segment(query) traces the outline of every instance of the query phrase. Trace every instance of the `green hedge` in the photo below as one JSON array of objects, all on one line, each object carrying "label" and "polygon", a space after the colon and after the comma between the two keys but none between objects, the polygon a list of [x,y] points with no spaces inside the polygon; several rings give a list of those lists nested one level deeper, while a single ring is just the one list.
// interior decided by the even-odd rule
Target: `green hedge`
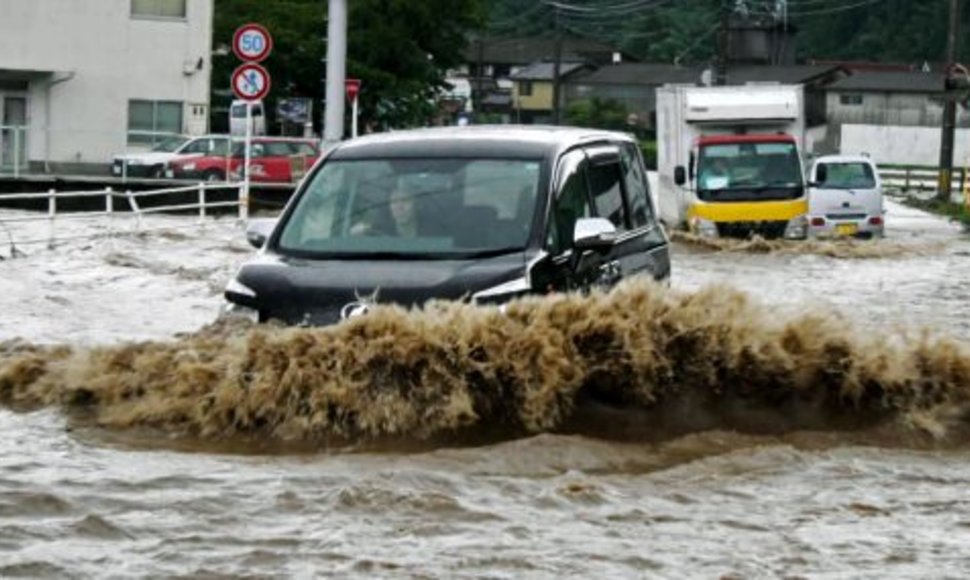
[{"label": "green hedge", "polygon": [[639,146],[645,163],[648,169],[653,170],[657,170],[657,145],[656,141],[646,140],[639,141]]}]

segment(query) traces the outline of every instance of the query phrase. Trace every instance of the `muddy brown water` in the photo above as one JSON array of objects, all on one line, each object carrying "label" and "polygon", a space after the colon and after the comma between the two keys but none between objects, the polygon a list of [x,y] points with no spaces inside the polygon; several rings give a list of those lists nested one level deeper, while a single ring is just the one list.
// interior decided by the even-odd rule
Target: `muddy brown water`
[{"label": "muddy brown water", "polygon": [[391,308],[339,328],[320,330],[218,326],[177,338],[111,346],[38,344],[11,340],[0,344],[0,577],[18,577],[791,578],[962,578],[970,574],[970,443],[967,412],[970,401],[967,242],[956,233],[914,227],[886,240],[905,249],[881,257],[867,247],[851,256],[834,251],[736,251],[677,243],[673,290],[632,284],[606,296],[564,297],[518,304],[506,312],[444,305],[418,315]]}]

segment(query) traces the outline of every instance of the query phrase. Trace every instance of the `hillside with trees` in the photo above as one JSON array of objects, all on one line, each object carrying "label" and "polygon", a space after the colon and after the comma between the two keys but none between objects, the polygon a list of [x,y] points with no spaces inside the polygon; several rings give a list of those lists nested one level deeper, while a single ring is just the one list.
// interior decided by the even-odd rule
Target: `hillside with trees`
[{"label": "hillside with trees", "polygon": [[[945,51],[948,7],[947,0],[767,0],[567,0],[560,2],[541,0],[494,0],[490,3],[489,34],[493,37],[542,34],[553,35],[557,20],[562,31],[614,43],[625,51],[644,60],[656,62],[705,62],[714,57],[721,8],[756,19],[772,18],[798,30],[797,51],[799,59],[859,60],[918,64],[940,62]],[[965,57],[970,54],[970,11],[965,1],[961,21],[965,30],[958,54]]]}]

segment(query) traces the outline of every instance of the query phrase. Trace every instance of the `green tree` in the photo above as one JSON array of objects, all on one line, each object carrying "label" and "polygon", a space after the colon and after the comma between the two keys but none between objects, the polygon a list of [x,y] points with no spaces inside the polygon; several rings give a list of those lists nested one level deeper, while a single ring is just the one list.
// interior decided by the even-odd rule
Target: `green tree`
[{"label": "green tree", "polygon": [[[375,123],[385,127],[401,127],[424,123],[432,110],[431,97],[443,81],[446,70],[460,64],[470,32],[481,27],[485,19],[484,0],[349,0],[347,77],[361,78],[360,111],[362,124]],[[278,98],[305,97],[314,99],[319,120],[319,107],[325,96],[327,0],[216,0],[213,45],[229,47],[235,29],[246,22],[258,22],[266,26],[274,37],[274,50],[265,63],[272,77],[273,87],[267,103],[270,112]],[[232,54],[213,58],[213,103],[227,103],[230,73],[240,63]]]},{"label": "green tree", "polygon": [[594,98],[590,99],[573,101],[567,106],[566,115],[566,123],[573,126],[613,130],[618,130],[622,131],[630,129],[627,123],[628,111],[622,103],[611,99]]},{"label": "green tree", "polygon": [[[797,47],[799,59],[863,60],[914,64],[939,63],[944,55],[949,1],[945,0],[883,0],[867,3],[842,0],[788,0],[788,24],[798,30]],[[570,32],[613,44],[647,62],[708,63],[716,55],[719,7],[744,5],[753,18],[764,18],[774,10],[776,0],[678,0],[671,2],[624,3],[613,0],[563,0],[563,4],[588,9],[585,13],[574,10],[560,10],[560,24]],[[505,36],[547,34],[552,32],[555,19],[550,4],[532,13],[525,13],[530,0],[493,0],[489,8],[489,21],[497,34]],[[956,60],[970,61],[970,34],[963,33]],[[970,29],[970,3],[963,1],[961,20],[964,32]]]}]

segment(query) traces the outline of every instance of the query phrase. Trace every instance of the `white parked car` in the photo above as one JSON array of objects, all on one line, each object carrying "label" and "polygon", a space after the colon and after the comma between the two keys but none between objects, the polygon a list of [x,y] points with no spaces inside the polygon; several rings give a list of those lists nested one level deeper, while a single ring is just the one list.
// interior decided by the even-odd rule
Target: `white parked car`
[{"label": "white parked car", "polygon": [[883,236],[885,223],[882,186],[877,167],[872,160],[864,156],[832,155],[817,158],[813,163],[809,175],[809,211],[808,216],[810,236],[823,237],[866,237]]},{"label": "white parked car", "polygon": [[168,165],[171,161],[211,155],[214,151],[228,151],[230,147],[230,137],[226,135],[209,135],[197,137],[173,136],[164,140],[149,151],[133,152],[114,156],[110,172],[117,177],[137,177],[160,178],[164,177]]}]

